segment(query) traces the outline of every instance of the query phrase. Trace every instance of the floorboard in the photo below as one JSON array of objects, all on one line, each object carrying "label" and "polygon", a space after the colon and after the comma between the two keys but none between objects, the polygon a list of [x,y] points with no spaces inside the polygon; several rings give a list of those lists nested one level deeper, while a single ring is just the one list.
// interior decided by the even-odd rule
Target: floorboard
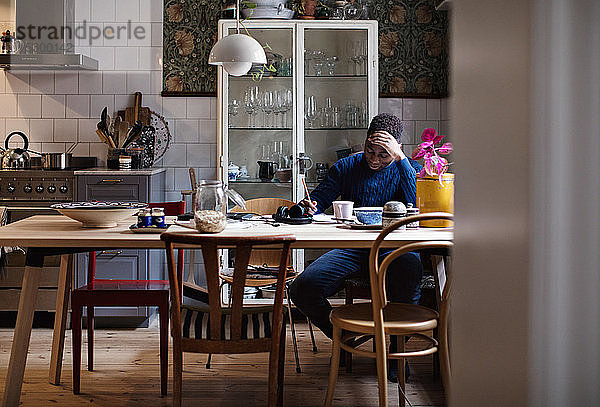
[{"label": "floorboard", "polygon": [[[62,381],[60,387],[48,384],[48,371],[52,334],[51,329],[33,329],[21,400],[23,406],[104,406],[108,407],[141,405],[146,407],[171,405],[172,384],[170,379],[168,397],[160,398],[160,384],[158,350],[158,327],[135,329],[97,329],[95,341],[95,371],[88,372],[85,365],[87,358],[84,330],[82,357],[81,395],[72,395],[71,339],[69,330],[66,337]],[[268,355],[264,354],[238,355],[213,355],[211,370],[205,369],[206,355],[185,353],[184,358],[183,388],[184,406],[264,406],[266,402]],[[322,406],[326,391],[331,343],[321,332],[316,333],[319,353],[313,354],[306,323],[299,322],[297,326],[302,372],[297,375],[289,330],[286,353],[285,406]],[[377,380],[374,360],[354,356],[353,372],[349,374],[341,367],[333,406],[377,406]],[[407,386],[407,395],[413,406],[446,406],[440,381],[432,377],[431,357],[410,360],[411,376]],[[0,332],[0,392],[4,389],[13,330],[4,328]],[[397,405],[398,390],[395,384],[389,383],[390,405]],[[419,341],[414,339],[407,343],[407,348],[419,347]],[[170,365],[169,376],[173,372]]]}]

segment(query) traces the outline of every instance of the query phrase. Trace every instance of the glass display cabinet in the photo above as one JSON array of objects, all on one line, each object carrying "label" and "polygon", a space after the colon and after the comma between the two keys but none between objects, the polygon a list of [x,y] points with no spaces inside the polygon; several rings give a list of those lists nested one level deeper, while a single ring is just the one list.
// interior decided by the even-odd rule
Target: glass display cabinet
[{"label": "glass display cabinet", "polygon": [[[220,66],[218,72],[218,142],[217,149],[218,177],[246,199],[265,197],[279,197],[297,202],[305,196],[301,180],[304,176],[310,190],[326,175],[329,166],[339,159],[362,149],[370,119],[378,112],[378,84],[377,21],[364,20],[338,21],[268,20],[245,20],[241,31],[254,37],[265,47],[268,63],[275,67],[275,73],[255,65],[248,75],[238,77],[230,76]],[[235,20],[220,20],[219,25],[219,38],[235,32]],[[296,256],[295,266],[303,268],[303,256]]]}]

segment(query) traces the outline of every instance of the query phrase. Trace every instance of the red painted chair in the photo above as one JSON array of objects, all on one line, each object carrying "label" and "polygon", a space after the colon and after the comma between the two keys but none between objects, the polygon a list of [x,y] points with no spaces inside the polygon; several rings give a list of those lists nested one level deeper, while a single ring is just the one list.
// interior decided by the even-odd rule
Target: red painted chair
[{"label": "red painted chair", "polygon": [[[167,395],[168,363],[168,332],[169,310],[169,280],[119,280],[99,279],[95,278],[95,264],[96,252],[89,252],[87,284],[73,291],[71,295],[73,348],[73,394],[80,394],[80,382],[82,327],[82,315],[83,307],[87,306],[88,356],[88,370],[93,371],[93,348],[94,306],[155,306],[159,307],[160,325],[160,358],[161,380],[161,395]],[[162,207],[168,217],[185,213],[185,201],[149,204],[149,207]],[[179,249],[178,254],[177,272],[181,277],[183,266],[183,250]]]}]

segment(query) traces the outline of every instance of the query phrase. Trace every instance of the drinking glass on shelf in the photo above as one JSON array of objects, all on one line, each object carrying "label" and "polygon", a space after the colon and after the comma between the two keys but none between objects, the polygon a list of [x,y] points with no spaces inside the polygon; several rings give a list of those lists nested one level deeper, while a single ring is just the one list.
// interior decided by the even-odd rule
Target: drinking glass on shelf
[{"label": "drinking glass on shelf", "polygon": [[339,59],[337,56],[332,56],[334,57],[328,57],[326,60],[326,67],[328,71],[328,75],[331,76],[335,75],[334,74],[335,68],[337,63]]},{"label": "drinking glass on shelf", "polygon": [[315,76],[321,76],[322,74],[323,64],[323,60],[321,59],[315,59],[313,65]]},{"label": "drinking glass on shelf", "polygon": [[316,98],[313,94],[307,98],[305,110],[306,119],[308,120],[308,128],[313,128],[314,126],[314,121],[318,116],[318,109],[317,105]]},{"label": "drinking glass on shelf", "polygon": [[313,52],[314,51],[306,49],[304,53],[304,75],[307,76],[310,74],[311,64],[312,58],[313,60]]},{"label": "drinking glass on shelf", "polygon": [[358,108],[355,103],[354,100],[349,100],[346,105],[345,109],[346,121],[346,127],[350,128],[354,128],[358,127]]},{"label": "drinking glass on shelf", "polygon": [[332,116],[332,127],[336,128],[341,127],[342,127],[341,116],[341,111],[339,107],[337,106],[336,105],[333,109]]},{"label": "drinking glass on shelf", "polygon": [[229,117],[230,115],[229,126],[231,127],[235,127],[236,123],[235,122],[235,117],[238,115],[239,111],[240,104],[238,100],[236,99],[232,99],[229,104],[228,107]]},{"label": "drinking glass on shelf", "polygon": [[248,127],[254,127],[255,123],[254,122],[255,107],[253,103],[250,89],[249,89],[245,92],[244,97],[244,104],[245,110],[248,116]]},{"label": "drinking glass on shelf", "polygon": [[285,92],[285,104],[284,123],[284,127],[292,127],[289,123],[293,122],[293,117],[291,121],[288,121],[288,115],[292,115],[291,114],[293,107],[293,93],[291,89],[287,89]]},{"label": "drinking glass on shelf", "polygon": [[327,97],[325,100],[325,106],[322,110],[322,127],[326,127],[329,128],[334,127],[333,124],[333,112],[334,110],[332,105],[332,101],[331,97]]},{"label": "drinking glass on shelf", "polygon": [[261,105],[260,97],[260,92],[258,86],[249,87],[245,94],[245,105],[246,111],[249,117],[249,127],[256,127],[256,115],[260,109]]},{"label": "drinking glass on shelf", "polygon": [[263,104],[262,105],[262,109],[264,113],[264,120],[263,127],[272,127],[272,121],[270,118],[270,116],[274,111],[275,104],[273,91],[264,91],[262,95]]}]

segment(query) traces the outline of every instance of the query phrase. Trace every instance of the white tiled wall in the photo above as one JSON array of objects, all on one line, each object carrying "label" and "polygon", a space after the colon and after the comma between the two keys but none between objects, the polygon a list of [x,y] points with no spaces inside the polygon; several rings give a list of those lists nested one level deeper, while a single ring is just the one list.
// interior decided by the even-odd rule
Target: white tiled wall
[{"label": "white tiled wall", "polygon": [[[88,26],[104,27],[125,24],[129,20],[145,29],[146,39],[99,39],[92,42],[79,40],[76,49],[99,60],[100,68],[97,72],[58,71],[0,72],[0,135],[19,129],[29,135],[32,150],[50,152],[65,151],[74,141],[79,143],[74,151],[75,155],[97,156],[103,165],[107,149],[94,132],[103,106],[107,106],[110,115],[133,104],[133,92],[140,91],[144,94],[143,105],[166,117],[173,137],[170,148],[158,165],[167,167],[168,200],[180,199],[180,190],[189,188],[188,167],[196,167],[199,178],[214,178],[216,174],[216,98],[161,98],[162,22],[163,0],[75,0],[76,19],[80,24],[85,20]],[[443,133],[447,131],[446,100],[404,99],[380,99],[380,111],[394,113],[405,121],[405,151],[407,155],[418,142],[422,130],[427,127],[434,127]]]}]

